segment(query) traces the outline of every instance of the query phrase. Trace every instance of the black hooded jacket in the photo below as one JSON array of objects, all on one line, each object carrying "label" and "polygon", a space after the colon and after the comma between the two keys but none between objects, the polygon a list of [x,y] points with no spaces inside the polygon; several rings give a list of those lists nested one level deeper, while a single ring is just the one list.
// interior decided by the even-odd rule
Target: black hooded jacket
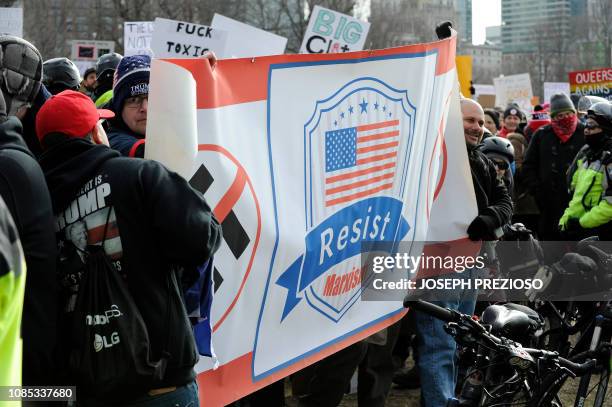
[{"label": "black hooded jacket", "polygon": [[196,266],[201,264],[217,250],[221,237],[221,228],[201,194],[191,188],[183,178],[154,161],[120,157],[119,153],[103,145],[95,145],[86,139],[65,139],[44,152],[40,160],[51,194],[60,247],[59,268],[62,283],[65,311],[69,313],[78,290],[79,272],[83,258],[87,255],[83,248],[86,244],[98,244],[102,242],[101,230],[107,229],[105,252],[122,275],[148,329],[151,349],[151,360],[159,360],[164,351],[171,355],[165,377],[154,387],[180,386],[188,383],[196,377],[193,368],[198,359],[191,327],[184,309],[179,290],[168,290],[168,275],[174,271],[174,265]]},{"label": "black hooded jacket", "polygon": [[22,333],[24,342],[23,365],[23,385],[49,385],[54,383],[55,368],[54,357],[57,320],[56,245],[50,196],[40,167],[27,147],[22,137],[22,125],[18,118],[11,117],[0,125],[0,193],[12,215],[19,233],[27,265],[26,289],[22,322]]},{"label": "black hooded jacket", "polygon": [[510,222],[513,211],[513,207],[511,197],[503,182],[497,179],[497,174],[494,164],[477,147],[467,145],[468,151],[468,155],[478,210],[478,215],[482,217],[488,228],[490,233]]}]

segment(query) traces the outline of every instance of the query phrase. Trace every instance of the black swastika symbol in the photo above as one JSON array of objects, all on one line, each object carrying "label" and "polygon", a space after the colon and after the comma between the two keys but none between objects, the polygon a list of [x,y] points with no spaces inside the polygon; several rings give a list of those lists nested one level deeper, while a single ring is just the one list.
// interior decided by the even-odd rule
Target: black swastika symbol
[{"label": "black swastika symbol", "polygon": [[[223,233],[223,237],[227,245],[235,258],[239,259],[250,243],[250,238],[233,210],[232,209],[224,219],[217,219],[221,222]],[[204,195],[214,182],[213,176],[204,165],[200,166],[190,181],[190,185]],[[214,291],[217,292],[224,280],[220,271],[215,266],[214,270],[213,279],[215,288]]]}]

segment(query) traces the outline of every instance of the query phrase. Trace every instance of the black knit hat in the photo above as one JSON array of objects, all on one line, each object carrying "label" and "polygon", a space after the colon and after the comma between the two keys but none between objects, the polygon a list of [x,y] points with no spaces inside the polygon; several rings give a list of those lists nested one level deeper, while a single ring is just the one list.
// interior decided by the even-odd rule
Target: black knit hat
[{"label": "black knit hat", "polygon": [[487,108],[487,109],[484,110],[484,114],[490,116],[493,121],[497,130],[500,130],[500,125],[499,120],[500,122],[499,114],[498,112],[492,109]]},{"label": "black knit hat", "polygon": [[514,104],[510,104],[505,110],[503,116],[505,118],[511,115],[517,116],[521,121],[525,119],[523,113],[518,106]]}]

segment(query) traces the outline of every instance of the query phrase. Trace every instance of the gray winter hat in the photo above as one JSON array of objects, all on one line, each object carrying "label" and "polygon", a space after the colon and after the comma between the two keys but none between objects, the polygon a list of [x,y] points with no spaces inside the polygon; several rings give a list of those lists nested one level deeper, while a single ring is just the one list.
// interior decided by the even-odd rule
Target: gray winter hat
[{"label": "gray winter hat", "polygon": [[559,93],[552,96],[550,100],[550,106],[551,118],[553,118],[559,113],[571,111],[575,113],[576,110],[569,96],[564,93]]},{"label": "gray winter hat", "polygon": [[40,89],[42,78],[42,65],[43,61],[40,53],[31,43],[18,37],[7,35],[0,35],[0,89],[6,105],[6,115],[15,115],[18,109],[24,105],[32,102]]}]

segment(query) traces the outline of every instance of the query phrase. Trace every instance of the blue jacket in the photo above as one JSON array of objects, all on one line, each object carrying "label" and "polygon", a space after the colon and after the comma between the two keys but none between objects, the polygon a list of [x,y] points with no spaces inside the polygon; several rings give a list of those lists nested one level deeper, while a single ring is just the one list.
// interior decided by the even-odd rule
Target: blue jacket
[{"label": "blue jacket", "polygon": [[110,128],[107,132],[107,134],[111,148],[121,153],[122,156],[129,157],[135,157],[144,158],[145,139],[131,131],[123,122],[116,120],[110,122]]}]

